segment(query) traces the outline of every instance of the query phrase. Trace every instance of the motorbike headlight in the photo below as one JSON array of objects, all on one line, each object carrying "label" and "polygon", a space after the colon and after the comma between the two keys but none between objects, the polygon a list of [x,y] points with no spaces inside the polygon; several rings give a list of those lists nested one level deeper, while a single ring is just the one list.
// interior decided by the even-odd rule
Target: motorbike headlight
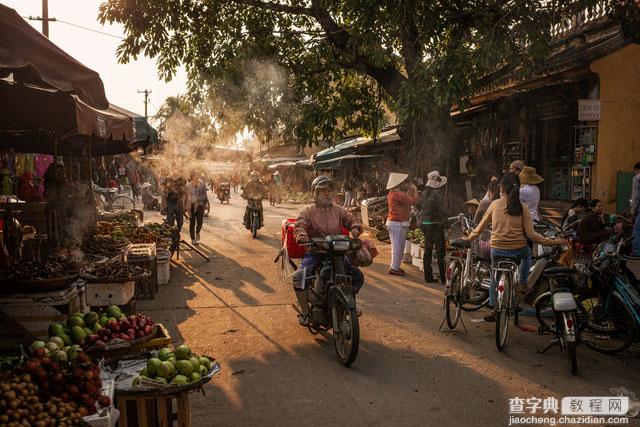
[{"label": "motorbike headlight", "polygon": [[334,250],[337,251],[348,251],[350,248],[350,241],[344,240],[339,240],[337,241],[333,241],[332,244]]}]

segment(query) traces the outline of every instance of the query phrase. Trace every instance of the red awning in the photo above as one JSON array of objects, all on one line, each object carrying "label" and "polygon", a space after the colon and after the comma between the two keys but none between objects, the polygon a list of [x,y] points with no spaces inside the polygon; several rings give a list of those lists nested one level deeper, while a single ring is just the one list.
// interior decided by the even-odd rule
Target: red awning
[{"label": "red awning", "polygon": [[109,103],[106,97],[103,84],[98,73],[85,66],[73,58],[28,24],[15,10],[0,4],[0,77],[6,77],[13,72],[15,81],[50,88],[77,95],[83,101],[94,108],[103,109],[109,108]]}]

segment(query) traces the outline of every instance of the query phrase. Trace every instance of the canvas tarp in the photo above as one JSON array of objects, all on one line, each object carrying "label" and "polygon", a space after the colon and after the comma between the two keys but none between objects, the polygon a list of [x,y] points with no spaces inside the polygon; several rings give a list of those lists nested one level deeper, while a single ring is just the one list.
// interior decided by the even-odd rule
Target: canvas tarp
[{"label": "canvas tarp", "polygon": [[58,90],[63,92],[76,94],[82,101],[94,108],[105,109],[109,107],[103,84],[98,73],[85,66],[73,58],[28,24],[15,10],[0,4],[0,79],[12,74],[16,82],[27,83]]}]

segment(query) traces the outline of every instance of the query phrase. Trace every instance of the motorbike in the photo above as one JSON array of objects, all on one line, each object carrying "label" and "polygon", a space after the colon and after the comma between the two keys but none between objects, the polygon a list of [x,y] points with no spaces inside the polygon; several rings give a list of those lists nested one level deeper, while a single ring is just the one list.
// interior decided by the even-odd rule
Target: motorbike
[{"label": "motorbike", "polygon": [[355,362],[359,347],[359,326],[358,313],[356,307],[356,294],[352,282],[352,278],[346,272],[344,257],[347,252],[360,249],[363,242],[359,239],[354,239],[341,235],[331,235],[323,239],[313,239],[309,246],[317,253],[323,254],[323,258],[318,269],[307,278],[307,272],[298,270],[293,277],[293,283],[295,290],[307,292],[310,317],[309,331],[314,335],[332,329],[334,348],[339,359],[342,364],[349,366]]},{"label": "motorbike", "polygon": [[257,231],[263,226],[262,221],[260,208],[263,197],[260,195],[248,194],[250,195],[243,196],[248,200],[247,209],[249,212],[249,221],[247,225],[248,229],[251,231],[253,239],[257,237]]},{"label": "motorbike", "polygon": [[578,305],[572,292],[575,269],[559,266],[546,269],[543,274],[548,280],[550,290],[539,296],[534,303],[537,317],[540,318],[544,316],[548,317],[538,330],[541,335],[550,333],[555,336],[546,347],[538,353],[544,353],[554,345],[559,345],[568,358],[571,373],[577,376],[577,353],[576,348],[580,341],[580,328],[578,311]]},{"label": "motorbike", "polygon": [[222,182],[217,191],[217,197],[220,201],[221,205],[222,204],[226,202],[228,205],[230,202],[230,184],[227,182]]}]

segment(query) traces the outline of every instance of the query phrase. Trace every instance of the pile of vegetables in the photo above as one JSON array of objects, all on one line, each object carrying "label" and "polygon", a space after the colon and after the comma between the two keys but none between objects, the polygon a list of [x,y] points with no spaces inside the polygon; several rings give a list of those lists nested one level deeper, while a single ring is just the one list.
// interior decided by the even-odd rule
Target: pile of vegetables
[{"label": "pile of vegetables", "polygon": [[113,260],[93,264],[82,272],[82,278],[91,281],[96,281],[98,280],[108,282],[109,280],[116,281],[125,280],[149,273],[141,267],[136,265],[130,265],[118,259],[111,259]]},{"label": "pile of vegetables", "polygon": [[70,275],[76,268],[75,261],[68,257],[62,256],[52,256],[44,261],[29,261],[23,262],[0,271],[0,280],[39,280],[50,279]]},{"label": "pile of vegetables", "polygon": [[187,345],[181,345],[172,351],[168,348],[159,350],[156,357],[149,358],[146,365],[133,380],[133,387],[146,386],[156,384],[159,386],[168,385],[174,385],[179,386],[199,381],[211,371],[212,367],[212,361],[207,357],[193,354]]},{"label": "pile of vegetables", "polygon": [[124,248],[130,243],[128,239],[121,234],[116,233],[113,235],[104,235],[90,234],[86,237],[82,248],[84,252],[92,254],[101,255],[108,257],[112,257],[121,253]]}]

